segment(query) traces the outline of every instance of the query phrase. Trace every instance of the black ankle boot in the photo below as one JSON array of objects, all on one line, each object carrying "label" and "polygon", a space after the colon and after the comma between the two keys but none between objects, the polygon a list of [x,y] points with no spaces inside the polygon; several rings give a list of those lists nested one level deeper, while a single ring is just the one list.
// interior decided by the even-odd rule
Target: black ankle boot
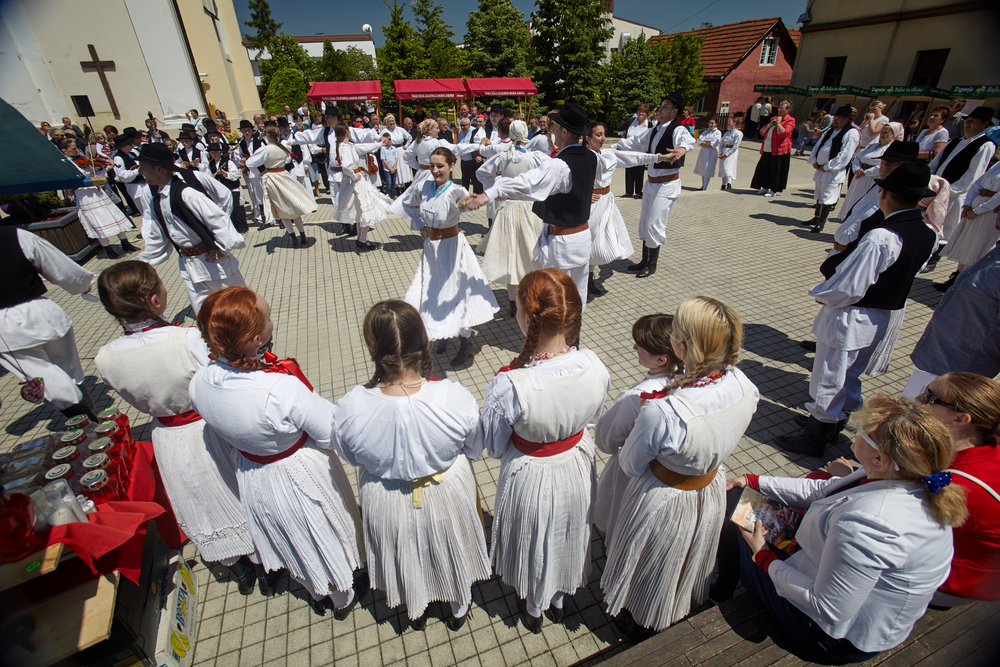
[{"label": "black ankle boot", "polygon": [[472,343],[472,336],[460,338],[460,346],[456,354],[451,361],[452,366],[456,366],[465,363],[472,353],[473,346]]},{"label": "black ankle boot", "polygon": [[593,273],[591,273],[588,278],[588,293],[598,296],[602,295],[606,292],[597,285],[593,275]]},{"label": "black ankle boot", "polygon": [[139,248],[130,243],[127,239],[121,239],[120,242],[121,247],[124,252],[138,252]]},{"label": "black ankle boot", "polygon": [[[836,423],[834,428],[828,433],[828,444],[834,444],[838,441],[840,433],[843,431],[847,424],[847,418]],[[808,415],[796,414],[794,420],[797,424],[805,429],[810,426],[809,422],[810,416]]]},{"label": "black ankle boot", "polygon": [[305,232],[300,232],[300,239],[302,248],[306,248],[310,246],[311,239],[306,236]]},{"label": "black ankle boot", "polygon": [[97,423],[97,416],[85,402],[81,402],[60,410],[58,411],[67,419],[80,415],[85,415],[93,422]]},{"label": "black ankle boot", "polygon": [[246,556],[242,556],[232,565],[228,567],[231,575],[237,582],[240,594],[246,596],[253,592],[254,585],[257,580],[257,571],[253,564]]},{"label": "black ankle boot", "polygon": [[821,233],[825,226],[828,217],[835,207],[835,205],[821,205],[821,208],[818,223],[809,231],[812,233]]},{"label": "black ankle boot", "polygon": [[935,289],[941,292],[946,292],[949,288],[953,286],[960,272],[955,270],[950,276],[944,283],[935,283],[934,286]]},{"label": "black ankle boot", "polygon": [[642,258],[640,262],[636,264],[632,264],[627,267],[627,271],[634,272],[640,271],[646,268],[648,262],[649,254],[649,249],[644,242],[643,244],[642,253]]},{"label": "black ankle boot", "polygon": [[837,423],[822,423],[810,414],[802,431],[796,434],[788,436],[778,436],[775,440],[776,445],[781,449],[791,452],[819,458],[823,456],[826,445],[836,433]]},{"label": "black ankle boot", "polygon": [[269,572],[265,572],[263,565],[255,564],[254,567],[258,583],[258,589],[261,594],[267,597],[275,595],[276,589],[279,582],[286,572],[285,568]]},{"label": "black ankle boot", "polygon": [[814,216],[810,220],[800,223],[806,226],[811,227],[816,225],[818,223],[820,215],[822,205],[817,202],[814,206]]},{"label": "black ankle boot", "polygon": [[638,278],[644,278],[655,274],[660,248],[659,246],[654,248],[650,248],[648,252],[648,260],[646,265],[637,275]]},{"label": "black ankle boot", "polygon": [[292,246],[295,250],[296,249],[301,247],[301,243],[298,237],[293,232],[289,232],[286,234],[290,237]]},{"label": "black ankle boot", "polygon": [[116,259],[120,257],[120,253],[116,252],[111,246],[103,246],[107,258],[112,260]]}]

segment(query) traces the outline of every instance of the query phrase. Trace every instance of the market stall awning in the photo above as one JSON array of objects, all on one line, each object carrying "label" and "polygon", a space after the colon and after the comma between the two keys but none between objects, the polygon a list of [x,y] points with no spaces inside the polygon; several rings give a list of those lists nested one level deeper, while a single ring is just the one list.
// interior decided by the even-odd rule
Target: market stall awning
[{"label": "market stall awning", "polygon": [[313,83],[307,95],[308,101],[323,101],[327,102],[346,101],[365,101],[382,99],[381,84],[380,80],[371,80],[367,81],[321,82]]},{"label": "market stall awning", "polygon": [[509,77],[505,78],[466,78],[465,87],[472,96],[492,96],[496,97],[511,96],[532,96],[537,95],[537,89],[528,77]]},{"label": "market stall awning", "polygon": [[881,98],[910,99],[947,99],[952,96],[948,91],[930,86],[873,86],[869,89],[870,95]]},{"label": "market stall awning", "polygon": [[800,88],[784,85],[756,84],[754,87],[754,92],[781,94],[802,95],[810,95],[809,91]]},{"label": "market stall awning", "polygon": [[976,99],[993,99],[1000,98],[1000,86],[968,85],[956,85],[951,88],[949,92],[950,96],[955,97],[961,96]]},{"label": "market stall awning", "polygon": [[71,161],[29,121],[5,101],[0,98],[0,126],[5,130],[0,136],[0,154],[10,156],[31,156],[26,160],[7,159],[0,163],[0,196],[44,192],[60,189],[73,189],[89,185],[90,179],[79,171]]},{"label": "market stall awning", "polygon": [[396,99],[454,99],[463,98],[468,94],[461,78],[442,78],[440,79],[429,79],[395,80],[394,85]]},{"label": "market stall awning", "polygon": [[835,86],[811,86],[807,87],[807,93],[817,96],[862,96],[871,97],[873,96],[868,89],[859,88],[854,86],[844,85],[839,85]]}]

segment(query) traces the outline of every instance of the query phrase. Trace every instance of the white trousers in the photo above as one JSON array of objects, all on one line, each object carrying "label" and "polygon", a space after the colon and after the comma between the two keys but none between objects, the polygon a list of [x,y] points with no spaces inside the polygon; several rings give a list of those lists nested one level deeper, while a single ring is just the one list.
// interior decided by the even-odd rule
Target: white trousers
[{"label": "white trousers", "polygon": [[951,241],[953,238],[960,220],[961,211],[965,200],[966,195],[964,194],[952,194],[949,203],[946,215],[944,219],[939,237],[942,244]]},{"label": "white trousers", "polygon": [[268,223],[273,223],[275,220],[263,181],[263,177],[252,177],[248,175],[246,178],[247,188],[250,195],[252,212],[253,219],[257,219],[257,213],[258,207],[261,212],[263,220]]},{"label": "white trousers", "polygon": [[846,418],[845,409],[853,410],[861,406],[861,377],[884,334],[884,330],[867,348],[847,351],[830,347],[818,340],[810,382],[810,395],[814,401],[806,403],[806,408],[812,416],[823,423],[835,423]]},{"label": "white trousers", "polygon": [[835,183],[815,182],[814,199],[817,203],[825,205],[833,205],[838,203],[842,187],[842,183]]},{"label": "white trousers", "polygon": [[40,377],[44,380],[44,396],[56,409],[62,410],[82,401],[82,394],[77,385],[85,380],[75,341],[74,331],[71,327],[68,332],[59,339],[43,343],[35,347],[0,353],[0,364],[22,381]]},{"label": "white trousers", "polygon": [[640,240],[648,247],[655,248],[664,244],[666,239],[665,234],[667,224],[670,213],[680,193],[680,179],[662,184],[646,183],[643,189],[643,198],[638,231]]},{"label": "white trousers", "polygon": [[214,280],[195,283],[185,277],[184,282],[195,317],[197,317],[201,306],[209,294],[229,286],[245,286],[246,284],[241,272],[238,269],[223,280]]},{"label": "white trousers", "polygon": [[568,274],[576,285],[581,297],[583,307],[585,311],[587,301],[589,270],[589,262],[591,251],[591,234],[589,229],[572,234],[549,236],[547,226],[545,226],[534,249],[533,258],[538,269],[557,268]]}]

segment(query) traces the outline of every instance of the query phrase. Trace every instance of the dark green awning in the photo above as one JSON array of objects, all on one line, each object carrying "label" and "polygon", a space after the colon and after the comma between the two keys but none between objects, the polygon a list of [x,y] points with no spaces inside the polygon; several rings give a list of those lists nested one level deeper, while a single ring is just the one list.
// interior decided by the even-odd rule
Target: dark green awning
[{"label": "dark green awning", "polygon": [[951,95],[948,91],[930,86],[872,86],[869,90],[873,96],[884,98],[941,99],[949,99]]},{"label": "dark green awning", "polygon": [[756,84],[754,87],[754,92],[769,93],[776,93],[798,95],[806,95],[810,94],[806,90],[790,86],[783,85]]},{"label": "dark green awning", "polygon": [[[31,123],[5,101],[0,98],[0,127],[4,128],[0,136],[0,154],[8,158],[0,162],[0,195],[12,195],[51,191],[59,189],[73,189],[89,185],[90,179],[79,171],[75,165]],[[16,156],[20,159],[11,159]]]},{"label": "dark green awning", "polygon": [[872,97],[869,90],[847,85],[838,85],[836,86],[811,86],[807,87],[808,93],[819,96],[823,95],[830,96],[863,96]]},{"label": "dark green awning", "polygon": [[972,85],[955,85],[950,90],[950,95],[955,97],[960,96],[976,99],[995,99],[1000,97],[1000,86]]}]

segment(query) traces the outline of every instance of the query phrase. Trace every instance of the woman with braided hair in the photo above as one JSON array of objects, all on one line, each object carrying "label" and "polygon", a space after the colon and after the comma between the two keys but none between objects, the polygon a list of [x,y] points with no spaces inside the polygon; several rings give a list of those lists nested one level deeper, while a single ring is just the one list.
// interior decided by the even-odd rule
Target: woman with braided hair
[{"label": "woman with braided hair", "polygon": [[379,248],[381,244],[367,240],[368,230],[384,219],[389,211],[391,202],[388,197],[379,192],[371,183],[367,176],[367,163],[363,155],[375,150],[382,145],[378,143],[365,144],[363,149],[359,146],[351,143],[349,129],[345,124],[341,123],[335,127],[336,147],[330,163],[331,172],[340,174],[340,178],[334,180],[337,189],[335,218],[345,226],[348,236],[357,235],[355,243],[359,251],[363,252]]},{"label": "woman with braided hair", "polygon": [[738,444],[753,416],[760,396],[756,388],[736,366],[742,335],[741,319],[731,307],[715,298],[700,296],[682,301],[674,317],[670,343],[685,370],[662,390],[639,395],[644,400],[634,426],[617,455],[618,464],[631,479],[622,498],[612,537],[607,546],[607,560],[601,582],[610,614],[621,631],[634,636],[662,630],[682,618],[706,599],[726,506],[724,462]]},{"label": "woman with braided hair", "polygon": [[[962,525],[967,516],[964,490],[953,482],[949,468],[956,448],[945,425],[921,405],[877,393],[850,417],[850,426],[856,433],[851,449],[862,467],[850,474],[825,480],[746,475],[726,481],[727,490],[737,494],[747,485],[785,505],[805,511],[795,536],[799,549],[784,560],[767,546],[762,524],[758,521],[752,533],[728,523],[725,530],[743,535],[734,541],[738,549],[738,577],[796,642],[825,663],[861,662],[903,643],[948,575],[952,562],[952,528]],[[720,578],[734,567],[720,550]],[[714,600],[719,582],[712,589]]]},{"label": "woman with braided hair", "polygon": [[336,620],[345,620],[368,588],[368,574],[353,574],[365,561],[358,508],[351,485],[335,452],[333,405],[314,391],[294,360],[280,360],[266,352],[262,359],[258,351],[270,340],[274,327],[267,302],[247,287],[224,288],[208,296],[198,315],[198,326],[216,361],[196,372],[188,389],[192,405],[208,424],[235,448],[236,473],[243,510],[263,566],[269,572],[283,568],[309,592],[312,611],[321,616],[333,608]]},{"label": "woman with braided hair", "polygon": [[196,328],[173,326],[161,318],[167,307],[167,291],[154,268],[143,261],[123,261],[101,272],[97,290],[104,308],[123,326],[123,335],[101,347],[94,361],[99,374],[129,405],[154,418],[150,438],[167,495],[179,524],[206,562],[228,566],[243,595],[249,594],[259,576],[261,592],[271,595],[273,584],[255,569],[254,545],[240,503],[232,460],[232,448],[212,431],[192,408],[187,388],[196,371],[210,363],[208,349]]},{"label": "woman with braided hair", "polygon": [[358,468],[358,484],[372,587],[385,592],[389,608],[404,604],[414,628],[425,629],[427,604],[436,600],[451,605],[447,626],[457,632],[466,622],[471,601],[471,585],[491,576],[481,514],[477,509],[476,481],[471,461],[480,459],[483,449],[471,436],[478,423],[479,412],[476,398],[461,384],[431,377],[432,363],[428,337],[419,313],[408,303],[394,299],[375,304],[364,319],[363,333],[375,370],[372,380],[349,391],[334,408],[334,435],[345,458]]},{"label": "woman with braided hair", "polygon": [[502,459],[494,510],[491,562],[504,583],[514,588],[520,601],[522,621],[534,634],[541,632],[543,610],[554,623],[563,620],[563,599],[587,583],[590,566],[591,519],[596,473],[594,442],[587,429],[598,422],[610,384],[609,373],[595,353],[571,346],[579,337],[583,301],[574,282],[565,272],[552,268],[528,272],[517,288],[517,320],[525,339],[521,352],[509,367],[503,367],[486,389],[477,437],[492,458]]}]

